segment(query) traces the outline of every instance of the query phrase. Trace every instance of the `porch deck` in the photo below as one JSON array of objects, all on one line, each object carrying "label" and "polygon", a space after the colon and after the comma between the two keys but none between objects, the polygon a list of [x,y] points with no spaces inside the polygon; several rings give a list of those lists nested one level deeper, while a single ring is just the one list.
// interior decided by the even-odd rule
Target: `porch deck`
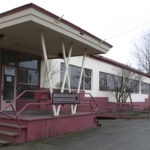
[{"label": "porch deck", "polygon": [[[21,120],[32,120],[45,119],[49,118],[47,119],[53,118],[57,118],[66,117],[73,116],[71,117],[81,115],[94,114],[91,112],[77,112],[76,114],[72,115],[71,112],[62,112],[58,115],[60,116],[54,116],[52,112],[53,111],[45,110],[27,110],[23,111],[19,116],[18,119]],[[8,112],[8,114],[13,116],[14,115],[13,111],[5,111],[7,114]],[[0,114],[0,118],[6,118],[10,119],[8,117],[2,114]]]},{"label": "porch deck", "polygon": [[[31,111],[30,110],[22,112],[18,118],[18,120],[16,119],[9,118],[1,114],[0,117],[0,144],[14,144],[26,142],[38,139],[45,138],[62,134],[83,130],[90,128],[96,127],[98,124],[95,119],[95,115],[93,113],[89,112],[80,112],[76,114],[72,115],[68,112],[61,112],[60,116],[56,116],[54,117],[52,113],[49,111],[37,110],[39,111]],[[12,115],[13,113],[11,112],[6,112]]]}]

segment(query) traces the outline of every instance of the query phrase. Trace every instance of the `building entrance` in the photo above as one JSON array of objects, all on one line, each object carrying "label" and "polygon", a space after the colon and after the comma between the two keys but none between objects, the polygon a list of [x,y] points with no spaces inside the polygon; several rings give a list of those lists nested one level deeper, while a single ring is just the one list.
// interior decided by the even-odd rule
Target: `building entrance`
[{"label": "building entrance", "polygon": [[6,105],[6,104],[11,102],[16,96],[16,69],[13,67],[7,66],[3,66],[2,73],[2,84],[3,82],[2,87],[2,107]]},{"label": "building entrance", "polygon": [[[3,108],[8,104],[17,96],[23,92],[25,90],[38,90],[40,82],[39,83],[40,65],[40,57],[35,56],[28,54],[17,52],[5,50],[0,50],[1,54],[0,67],[0,100],[1,108]],[[28,95],[23,95],[25,96],[21,98],[28,99]],[[11,107],[8,109],[12,110]],[[14,108],[16,107],[15,105]]]}]

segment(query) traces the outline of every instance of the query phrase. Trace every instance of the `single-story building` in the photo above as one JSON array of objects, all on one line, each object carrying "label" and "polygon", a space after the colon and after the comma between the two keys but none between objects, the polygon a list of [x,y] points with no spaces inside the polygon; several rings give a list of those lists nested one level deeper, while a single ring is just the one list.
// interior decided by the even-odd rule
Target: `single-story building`
[{"label": "single-story building", "polygon": [[[59,58],[63,58],[63,54],[67,55],[74,56],[83,56],[86,51],[86,56],[93,54],[102,54],[107,53],[112,46],[93,35],[84,30],[61,18],[33,4],[29,4],[0,14],[0,78],[0,106],[1,108],[12,101],[15,97],[25,90],[39,90],[42,85],[43,80],[40,78],[45,75],[47,71],[43,72],[43,66],[46,66],[48,72],[52,71],[46,59]],[[52,94],[52,86],[49,80],[48,85],[50,87],[50,91]]]},{"label": "single-story building", "polygon": [[[124,69],[129,71],[137,75],[141,76],[137,85],[137,86],[131,95],[132,97],[132,101],[135,102],[144,102],[148,97],[150,93],[150,75],[148,75],[148,74],[135,69],[123,64],[110,59],[99,55],[94,55],[86,58],[85,65],[82,82],[81,89],[92,94],[93,97],[108,97],[109,102],[116,102],[116,100],[114,94],[113,95],[114,90],[112,89],[113,83],[111,81],[110,76],[120,76],[120,70]],[[80,65],[82,61],[82,57],[72,57],[70,60],[70,69],[69,69],[71,88],[72,90],[76,90],[78,85],[77,84],[79,79],[80,71]],[[53,73],[52,79],[54,88],[60,88],[63,78],[64,67],[65,69],[64,63],[62,59],[53,59],[55,60],[50,60],[51,67],[55,70]],[[46,88],[47,86],[43,82],[43,76],[41,73],[41,78],[42,78],[41,82],[41,86]],[[137,80],[136,78],[130,77],[134,79],[132,80]],[[44,71],[44,66],[42,68]],[[104,82],[104,78],[105,80],[105,85]],[[67,86],[66,84],[66,88],[67,90]],[[129,103],[129,99],[128,97],[128,101]]]},{"label": "single-story building", "polygon": [[[33,4],[28,4],[0,14],[0,144],[16,143],[20,143],[48,137],[89,128],[94,127],[98,125],[95,115],[95,105],[97,107],[94,97],[99,101],[101,97],[106,98],[111,102],[115,101],[110,80],[110,76],[119,76],[116,71],[121,68],[123,68],[142,76],[142,80],[135,89],[133,96],[133,101],[144,102],[149,94],[150,76],[146,74],[109,59],[103,57],[98,54],[106,54],[112,47],[112,45],[71,23]],[[78,108],[81,99],[85,102],[87,99],[88,109],[93,111],[82,111],[86,109]],[[88,92],[91,98],[89,102],[84,92]],[[70,110],[69,112],[61,113],[62,109]],[[24,113],[25,110],[29,110],[38,110],[35,112],[29,111]],[[114,102],[112,106],[116,106]]]}]

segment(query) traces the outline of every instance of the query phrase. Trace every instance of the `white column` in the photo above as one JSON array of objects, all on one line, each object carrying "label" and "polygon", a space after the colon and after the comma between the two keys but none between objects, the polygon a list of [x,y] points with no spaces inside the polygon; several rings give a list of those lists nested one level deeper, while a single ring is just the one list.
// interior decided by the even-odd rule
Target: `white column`
[{"label": "white column", "polygon": [[45,40],[43,35],[41,32],[41,39],[43,54],[45,63],[47,70],[48,74],[49,86],[51,99],[52,97],[52,93],[53,91],[52,86],[52,82],[51,77],[49,72],[50,72],[49,64],[48,61],[46,49]]},{"label": "white column", "polygon": [[85,60],[86,56],[86,52],[85,51],[83,58],[81,68],[80,76],[78,86],[77,93],[79,93],[81,87],[82,79],[83,72]]},{"label": "white column", "polygon": [[[50,74],[50,70],[47,56],[46,47],[44,36],[41,32],[41,41],[43,53],[45,63],[47,70],[49,85],[49,87],[51,99],[52,99],[52,95],[53,91],[52,86],[52,82]],[[56,106],[54,105],[52,105],[54,117],[55,116],[59,115],[58,114],[56,110]]]},{"label": "white column", "polygon": [[[84,66],[86,56],[86,52],[85,50],[84,55],[82,61],[81,69],[79,81],[77,91],[78,94],[80,91],[81,84],[82,82],[82,78]],[[72,114],[76,114],[77,106],[77,104],[73,105],[72,103],[71,105],[71,110]]]},{"label": "white column", "polygon": [[68,71],[69,67],[69,63],[72,52],[72,46],[71,44],[68,56],[68,60],[66,57],[65,49],[64,44],[64,42],[62,42],[62,48],[64,61],[65,67],[65,71],[62,85],[61,90],[61,94],[62,92],[63,94],[66,81],[66,77],[68,81],[68,89],[69,93],[71,93],[70,82],[69,74]]}]

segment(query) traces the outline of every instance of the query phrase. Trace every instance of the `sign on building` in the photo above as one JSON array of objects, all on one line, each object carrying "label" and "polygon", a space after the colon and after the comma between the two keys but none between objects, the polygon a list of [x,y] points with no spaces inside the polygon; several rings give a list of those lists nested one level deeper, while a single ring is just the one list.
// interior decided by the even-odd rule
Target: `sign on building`
[{"label": "sign on building", "polygon": [[77,93],[53,93],[52,99],[52,103],[55,104],[79,104],[80,102],[80,95]]}]

